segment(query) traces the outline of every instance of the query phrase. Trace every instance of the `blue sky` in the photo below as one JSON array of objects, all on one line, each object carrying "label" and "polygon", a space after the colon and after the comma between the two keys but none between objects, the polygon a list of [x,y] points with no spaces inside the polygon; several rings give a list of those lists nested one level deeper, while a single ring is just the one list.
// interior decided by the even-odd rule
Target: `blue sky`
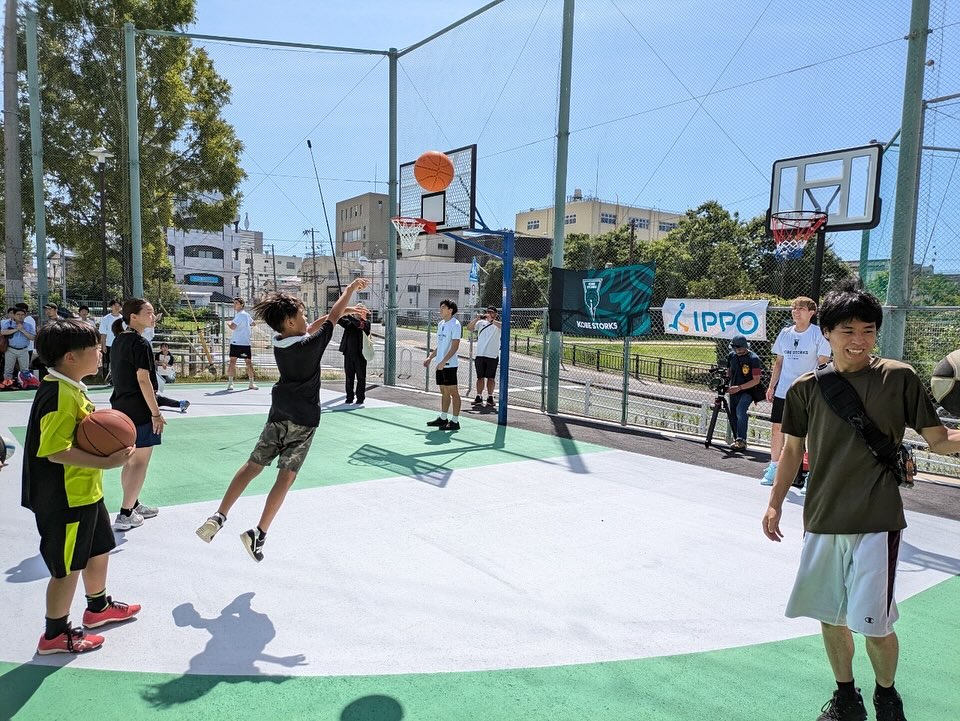
[{"label": "blue sky", "polygon": [[[606,199],[681,212],[712,198],[747,218],[766,211],[773,160],[863,144],[872,139],[888,140],[899,128],[910,4],[902,0],[810,0],[801,4],[791,0],[582,0],[577,4],[568,193],[578,188]],[[241,213],[282,253],[304,253],[304,228],[327,232],[305,139],[311,138],[332,227],[335,201],[370,190],[387,190],[387,61],[381,57],[272,49],[201,41],[233,88],[233,101],[225,113],[245,145],[242,163],[248,174]],[[552,205],[558,70],[562,0],[510,0],[400,60],[400,162],[412,160],[424,150],[479,144],[479,208],[490,227],[513,226],[516,211]],[[481,0],[361,0],[319,3],[286,0],[258,3],[198,0],[197,33],[383,49],[407,46],[482,6]],[[931,163],[922,188],[918,256],[946,270],[960,270],[960,217],[953,180],[956,153]],[[927,71],[925,98],[960,91],[960,77],[950,73],[960,27],[960,7],[942,0],[932,0],[930,43],[930,57],[939,61]],[[884,169],[884,221],[874,236],[871,257],[887,257],[897,163],[893,152]],[[960,148],[960,120],[938,114],[937,145]],[[843,257],[859,257],[860,233],[846,233],[832,239]]]},{"label": "blue sky", "polygon": [[[577,6],[568,193],[576,187],[610,200],[680,211],[712,198],[748,218],[767,209],[771,166],[774,159],[886,140],[899,128],[909,4],[894,0],[795,3],[784,0],[677,0],[667,3],[632,0],[597,0]],[[423,150],[479,143],[479,207],[489,226],[512,226],[516,211],[552,204],[561,0],[510,0],[401,60],[400,161],[412,160]],[[302,229],[324,223],[304,137],[312,140],[332,226],[335,201],[371,189],[385,190],[387,63],[374,57],[288,52],[205,43],[219,69],[234,85],[234,103],[227,113],[245,143],[244,165],[249,173],[243,210],[281,252],[303,252]],[[483,5],[480,1],[327,3],[317,7],[281,0],[266,5],[201,0],[196,32],[373,48],[404,47]],[[859,257],[860,233],[835,235],[834,243],[844,257]],[[886,215],[871,255],[886,258],[890,219]],[[958,247],[942,240],[937,263],[960,263]],[[895,162],[887,162],[884,205],[892,212]],[[927,96],[957,89],[931,74]],[[943,212],[944,180],[926,201]],[[940,35],[947,50],[952,39],[948,31]],[[953,21],[935,13],[934,22]]]}]

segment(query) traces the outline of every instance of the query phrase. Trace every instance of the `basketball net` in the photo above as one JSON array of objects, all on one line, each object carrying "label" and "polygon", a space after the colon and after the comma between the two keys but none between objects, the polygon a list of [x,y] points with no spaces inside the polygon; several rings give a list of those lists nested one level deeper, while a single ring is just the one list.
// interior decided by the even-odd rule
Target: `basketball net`
[{"label": "basketball net", "polygon": [[801,211],[777,212],[771,216],[770,228],[776,244],[775,253],[780,260],[801,257],[805,247],[810,238],[823,226],[827,219],[827,214],[817,211]]},{"label": "basketball net", "polygon": [[416,244],[417,237],[423,232],[432,233],[436,233],[436,223],[421,218],[403,217],[395,217],[390,219],[396,229],[401,246],[403,250],[413,250]]}]

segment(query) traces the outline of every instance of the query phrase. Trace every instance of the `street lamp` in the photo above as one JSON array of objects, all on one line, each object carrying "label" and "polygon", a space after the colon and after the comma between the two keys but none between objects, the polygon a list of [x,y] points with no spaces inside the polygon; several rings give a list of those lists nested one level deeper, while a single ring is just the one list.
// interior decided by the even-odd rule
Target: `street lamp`
[{"label": "street lamp", "polygon": [[95,166],[98,170],[99,192],[99,203],[101,246],[101,261],[103,308],[103,314],[106,315],[108,300],[107,274],[106,216],[105,211],[105,170],[107,159],[114,157],[102,145],[88,152],[95,160]]}]

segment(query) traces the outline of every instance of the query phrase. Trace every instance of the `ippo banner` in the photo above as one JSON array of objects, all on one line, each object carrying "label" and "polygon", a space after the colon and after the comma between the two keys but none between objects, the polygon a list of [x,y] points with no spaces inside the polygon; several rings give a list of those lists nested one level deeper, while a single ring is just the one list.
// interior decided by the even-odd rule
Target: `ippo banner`
[{"label": "ippo banner", "polygon": [[714,338],[731,338],[736,335],[742,335],[751,340],[766,340],[765,320],[768,300],[746,301],[695,299],[668,299],[663,302],[662,313],[665,333]]}]

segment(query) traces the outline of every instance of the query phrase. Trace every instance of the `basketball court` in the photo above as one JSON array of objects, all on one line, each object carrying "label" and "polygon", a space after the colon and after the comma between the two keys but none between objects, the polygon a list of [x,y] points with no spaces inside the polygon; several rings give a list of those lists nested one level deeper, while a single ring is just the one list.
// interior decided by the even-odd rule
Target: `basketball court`
[{"label": "basketball court", "polygon": [[[19,507],[21,448],[1,474],[0,500],[9,511],[0,522],[5,545],[0,602],[9,615],[0,658],[0,718],[64,719],[64,698],[77,718],[304,718],[343,719],[700,719],[811,718],[832,689],[815,622],[782,618],[800,549],[800,496],[791,495],[785,513],[785,543],[772,545],[758,530],[767,492],[752,478],[466,417],[458,434],[425,428],[432,411],[369,398],[366,408],[345,409],[339,392],[323,389],[324,416],[311,453],[267,540],[264,563],[252,563],[237,535],[255,522],[274,473],[256,479],[213,544],[201,543],[193,531],[213,510],[232,474],[247,457],[265,419],[270,390],[225,392],[221,386],[174,385],[167,389],[193,403],[187,415],[173,413],[150,467],[143,498],[162,507],[159,517],[119,537],[111,559],[109,591],[118,598],[144,604],[138,620],[106,630],[102,649],[72,658],[36,656],[47,573],[39,557],[32,515]],[[956,600],[960,591],[960,522],[911,512],[898,576],[903,652],[899,681],[911,719],[947,719],[959,705]],[[0,401],[6,434],[22,441],[31,399],[11,392]],[[111,470],[105,481],[108,508],[118,507],[119,473]],[[866,688],[873,681],[865,656],[858,654],[857,677]],[[107,407],[108,393],[93,391],[98,407]]]}]

